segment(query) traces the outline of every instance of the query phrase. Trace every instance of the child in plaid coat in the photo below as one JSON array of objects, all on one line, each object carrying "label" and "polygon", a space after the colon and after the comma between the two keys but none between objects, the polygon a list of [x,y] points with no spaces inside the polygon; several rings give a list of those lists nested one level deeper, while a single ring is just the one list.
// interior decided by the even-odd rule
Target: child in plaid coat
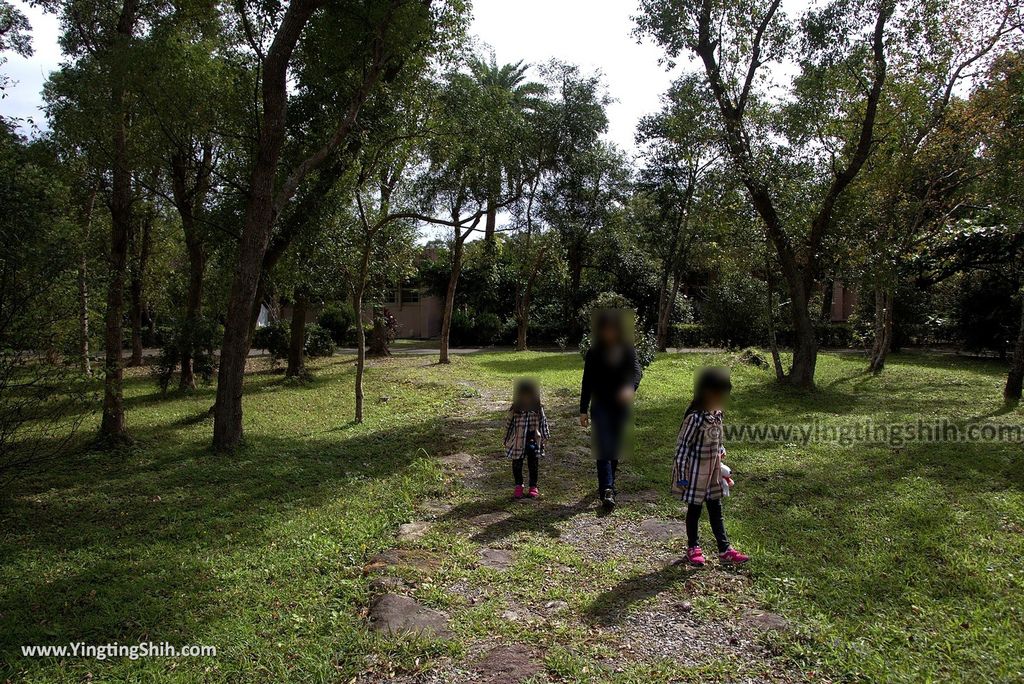
[{"label": "child in plaid coat", "polygon": [[522,380],[517,383],[514,391],[513,402],[508,412],[508,418],[503,442],[506,450],[506,455],[512,462],[512,469],[515,483],[514,498],[521,499],[524,495],[523,465],[525,460],[529,473],[529,488],[525,496],[535,498],[539,496],[538,483],[538,459],[543,456],[546,443],[550,435],[548,423],[541,402],[539,387],[534,381]]},{"label": "child in plaid coat", "polygon": [[687,560],[697,566],[704,566],[705,559],[698,543],[698,529],[703,507],[707,508],[712,529],[716,540],[721,562],[739,565],[749,561],[749,557],[732,548],[725,530],[722,513],[722,499],[725,495],[722,462],[726,452],[723,442],[723,407],[732,386],[727,369],[710,368],[701,371],[696,382],[695,395],[685,414],[679,432],[672,479],[673,492],[679,494],[687,506],[686,524],[688,541]]}]

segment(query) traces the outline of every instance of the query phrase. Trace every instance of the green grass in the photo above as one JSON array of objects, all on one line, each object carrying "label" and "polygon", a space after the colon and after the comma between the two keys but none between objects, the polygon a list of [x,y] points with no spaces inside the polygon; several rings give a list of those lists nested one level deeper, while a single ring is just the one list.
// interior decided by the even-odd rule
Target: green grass
[{"label": "green grass", "polygon": [[[299,386],[265,371],[246,380],[246,447],[231,457],[209,452],[211,389],[161,397],[145,376],[129,380],[126,399],[135,446],[119,453],[84,453],[19,480],[0,505],[0,679],[32,681],[196,681],[347,681],[362,672],[417,669],[466,654],[470,642],[496,636],[542,647],[549,672],[567,681],[672,681],[685,675],[719,679],[726,665],[690,673],[668,662],[607,667],[616,645],[594,635],[592,626],[665,593],[694,597],[694,610],[727,614],[729,601],[691,587],[703,579],[674,571],[652,574],[644,564],[593,559],[559,538],[557,524],[581,514],[591,482],[555,462],[560,444],[582,439],[571,421],[581,365],[576,355],[495,352],[453,357],[452,366],[434,366],[432,357],[402,357],[372,364],[367,373],[367,423],[352,425],[352,358],[336,357],[318,365],[314,382]],[[766,642],[783,660],[833,679],[881,681],[1020,680],[1024,675],[1024,482],[1020,447],[1006,444],[912,444],[901,447],[731,444],[728,453],[739,484],[727,506],[727,525],[736,544],[754,555],[749,597],[788,618],[797,629]],[[849,424],[858,420],[903,423],[935,418],[1020,423],[1023,411],[1002,412],[999,399],[1003,368],[997,363],[910,354],[896,356],[881,378],[862,374],[863,360],[849,355],[822,355],[815,394],[783,390],[761,369],[736,365],[728,422]],[[496,453],[499,411],[473,408],[480,393],[503,396],[521,373],[540,377],[556,428],[551,463],[542,474],[545,500],[510,524],[497,524],[467,539],[464,517],[507,507],[506,463],[491,460],[486,497],[453,485],[434,458],[460,448],[486,457]],[[361,567],[370,556],[394,545],[397,524],[416,518],[416,503],[449,492],[456,507],[419,545],[441,551],[443,567],[414,591],[421,601],[450,611],[456,638],[447,642],[376,636],[366,629],[363,614],[371,593]],[[624,487],[664,489],[676,433],[696,368],[706,362],[731,362],[730,356],[666,355],[650,367],[638,396],[634,454],[624,468]],[[139,642],[217,645],[217,658],[112,660],[22,658],[24,644]],[[564,600],[575,619],[509,623],[500,617],[509,606]],[[474,567],[477,546],[510,542],[520,553],[508,574]],[[486,600],[471,606],[445,589],[456,580],[487,590]],[[680,515],[679,505],[665,496],[656,504],[659,515]]]}]

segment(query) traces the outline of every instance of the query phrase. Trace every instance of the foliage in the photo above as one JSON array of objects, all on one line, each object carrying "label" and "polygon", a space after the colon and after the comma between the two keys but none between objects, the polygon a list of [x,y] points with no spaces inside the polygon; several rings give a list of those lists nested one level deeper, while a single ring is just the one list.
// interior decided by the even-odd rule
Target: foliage
[{"label": "foliage", "polygon": [[766,305],[763,285],[753,279],[742,274],[729,274],[711,284],[708,301],[702,305],[699,317],[706,343],[729,348],[742,348],[762,343],[767,337]]},{"label": "foliage", "polygon": [[340,347],[351,343],[353,329],[355,321],[355,315],[351,307],[346,304],[333,304],[326,307],[318,317],[317,322],[319,326],[328,331],[335,344]]},{"label": "foliage", "polygon": [[210,384],[216,369],[216,361],[215,350],[219,347],[223,334],[223,328],[214,320],[204,317],[191,320],[184,320],[173,327],[161,331],[161,348],[152,370],[154,376],[161,391],[166,392],[186,352],[191,354],[194,373],[206,384]]},{"label": "foliage", "polygon": [[370,334],[369,352],[370,356],[385,356],[390,355],[390,346],[397,336],[398,326],[397,320],[389,309],[382,307],[374,307],[372,327]]},{"label": "foliage", "polygon": [[278,320],[257,329],[254,334],[252,344],[253,348],[264,350],[276,361],[287,358],[290,345],[290,325],[288,321]]},{"label": "foliage", "polygon": [[327,329],[315,323],[310,323],[305,326],[305,355],[311,358],[328,357],[334,354],[336,346],[333,336]]}]

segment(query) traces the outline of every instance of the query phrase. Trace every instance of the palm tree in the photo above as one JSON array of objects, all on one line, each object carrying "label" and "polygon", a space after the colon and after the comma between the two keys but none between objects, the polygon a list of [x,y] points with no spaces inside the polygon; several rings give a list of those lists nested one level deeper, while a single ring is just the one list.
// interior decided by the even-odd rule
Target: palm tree
[{"label": "palm tree", "polygon": [[[499,112],[508,124],[502,128],[506,133],[504,144],[515,144],[517,132],[528,115],[538,110],[548,87],[541,83],[527,80],[527,73],[531,66],[523,61],[499,65],[493,53],[488,62],[478,58],[471,59],[469,66],[472,77],[487,97],[494,98],[494,111]],[[500,194],[503,176],[511,170],[500,163],[488,164],[488,180],[489,192],[485,228],[485,239],[490,243],[494,242],[497,208],[497,198]]]}]

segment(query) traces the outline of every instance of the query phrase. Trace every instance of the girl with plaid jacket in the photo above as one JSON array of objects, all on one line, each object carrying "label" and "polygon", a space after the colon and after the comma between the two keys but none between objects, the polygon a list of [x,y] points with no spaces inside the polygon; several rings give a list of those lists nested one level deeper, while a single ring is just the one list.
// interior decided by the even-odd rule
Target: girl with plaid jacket
[{"label": "girl with plaid jacket", "polygon": [[529,473],[529,488],[526,495],[531,498],[539,497],[538,482],[538,459],[543,456],[546,443],[550,435],[548,423],[541,403],[539,387],[535,382],[528,380],[520,380],[515,387],[512,405],[509,409],[503,444],[506,450],[506,455],[512,462],[512,469],[515,483],[514,498],[520,499],[524,496],[523,477],[523,465],[525,460]]},{"label": "girl with plaid jacket", "polygon": [[726,452],[723,442],[723,408],[732,386],[728,371],[721,368],[707,368],[698,375],[695,390],[695,395],[685,414],[679,431],[672,478],[673,492],[679,494],[687,506],[686,525],[688,541],[687,559],[692,565],[703,566],[706,561],[698,542],[698,529],[703,507],[707,507],[712,530],[716,540],[721,562],[738,565],[749,561],[749,557],[732,548],[724,527],[722,511],[722,499],[724,495],[721,465]]}]

